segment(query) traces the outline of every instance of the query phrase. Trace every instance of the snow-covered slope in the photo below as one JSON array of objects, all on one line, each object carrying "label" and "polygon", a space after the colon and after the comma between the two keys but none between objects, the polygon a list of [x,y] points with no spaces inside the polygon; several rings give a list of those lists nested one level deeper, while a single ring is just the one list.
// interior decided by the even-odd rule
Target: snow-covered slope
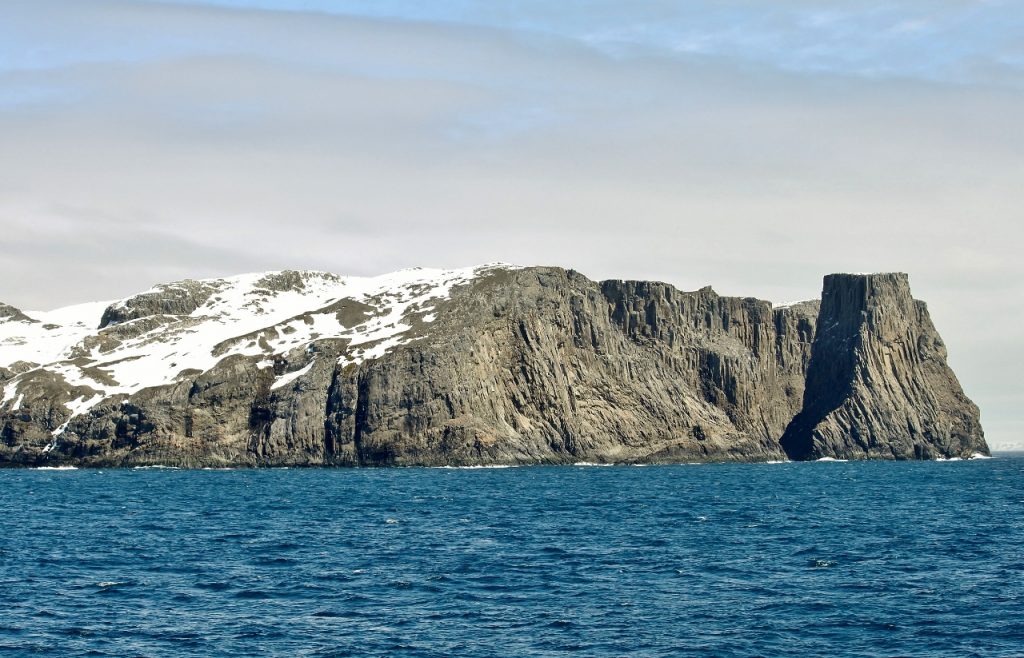
[{"label": "snow-covered slope", "polygon": [[[90,392],[66,404],[73,417],[85,412],[109,396],[134,393],[144,388],[168,384],[184,374],[207,371],[224,358],[234,355],[256,357],[256,368],[270,368],[276,359],[296,350],[309,350],[318,339],[344,339],[349,341],[346,354],[339,359],[343,365],[378,357],[410,339],[411,322],[428,323],[434,320],[433,306],[450,295],[451,289],[491,270],[512,268],[501,263],[451,270],[415,268],[372,278],[345,277],[323,272],[266,272],[221,279],[186,281],[162,285],[123,301],[82,304],[47,312],[25,311],[21,317],[0,318],[0,365],[16,375],[4,384],[0,410],[15,411],[20,405],[19,383],[43,370],[58,376],[72,387],[86,387]],[[310,359],[303,368],[279,375],[271,388],[280,388],[295,380],[313,365]],[[190,303],[187,313],[173,312],[182,305]]]}]

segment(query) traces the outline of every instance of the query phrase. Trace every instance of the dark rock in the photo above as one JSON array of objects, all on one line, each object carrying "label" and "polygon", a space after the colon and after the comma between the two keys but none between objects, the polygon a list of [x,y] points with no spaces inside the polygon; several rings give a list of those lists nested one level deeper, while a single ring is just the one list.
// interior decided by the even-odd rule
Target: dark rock
[{"label": "dark rock", "polygon": [[[52,436],[69,417],[64,403],[95,393],[40,370],[19,384],[20,408],[0,407],[0,464],[67,463],[86,465],[452,465],[599,462],[655,462],[843,458],[923,458],[987,453],[975,406],[964,396],[945,360],[945,349],[920,302],[912,300],[905,275],[827,276],[823,300],[774,309],[759,299],[722,297],[709,288],[687,293],[660,282],[595,281],[557,268],[495,269],[456,289],[432,310],[432,323],[416,310],[405,317],[412,340],[374,359],[352,363],[347,339],[325,337],[274,359],[273,367],[255,367],[263,357],[231,355],[206,372],[180,372],[175,383],[105,399]],[[218,290],[214,284],[185,281],[110,307],[104,315],[104,331],[87,348],[117,344],[117,323],[169,314],[188,315]],[[329,309],[354,324],[365,318],[372,308],[353,300]],[[268,290],[302,290],[301,280],[285,272],[264,281]],[[285,373],[301,373],[294,380],[274,389],[274,382]]]},{"label": "dark rock", "polygon": [[10,321],[19,322],[25,322],[36,323],[37,321],[26,315],[20,310],[12,306],[0,302],[0,322]]},{"label": "dark rock", "polygon": [[925,304],[912,298],[906,274],[884,274],[862,275],[838,274],[825,277],[821,310],[809,368],[803,407],[780,440],[783,447],[792,459],[838,458],[853,459],[876,458],[898,459],[969,456],[975,453],[989,454],[980,426],[978,409],[965,395],[946,361],[946,348],[932,324]]},{"label": "dark rock", "polygon": [[188,315],[198,308],[217,292],[217,287],[207,282],[188,280],[156,286],[154,290],[111,305],[104,312],[99,325],[101,329],[132,320],[159,315]]}]

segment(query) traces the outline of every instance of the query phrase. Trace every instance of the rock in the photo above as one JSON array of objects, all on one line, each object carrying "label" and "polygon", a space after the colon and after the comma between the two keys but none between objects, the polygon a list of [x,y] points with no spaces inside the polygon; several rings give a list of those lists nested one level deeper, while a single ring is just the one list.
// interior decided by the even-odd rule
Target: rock
[{"label": "rock", "polygon": [[884,274],[862,275],[838,274],[825,277],[821,309],[809,368],[803,407],[780,440],[791,459],[815,459],[825,457],[852,459],[878,458],[893,459],[947,457],[969,457],[976,453],[988,454],[980,424],[978,409],[964,394],[946,359],[946,348],[932,324],[925,303],[912,299],[907,274]]},{"label": "rock", "polygon": [[[905,275],[829,275],[822,300],[778,308],[754,298],[722,297],[709,288],[686,293],[664,283],[614,280],[596,283],[569,269],[487,267],[458,282],[444,296],[425,296],[426,284],[317,304],[285,321],[209,345],[216,364],[205,369],[173,371],[163,382],[119,395],[103,364],[88,360],[105,349],[115,361],[124,345],[205,331],[208,307],[230,291],[224,281],[176,283],[108,307],[100,328],[67,354],[95,387],[66,384],[60,363],[8,378],[0,413],[0,463],[103,465],[459,465],[600,462],[760,461],[789,458],[925,458],[987,452],[975,407],[963,394],[945,360],[945,350],[922,303],[912,300]],[[262,277],[253,290],[264,313],[280,295],[313,295],[312,289],[345,281],[330,274],[285,272]],[[398,320],[390,311],[414,298]],[[317,333],[328,319],[334,334]],[[307,338],[289,341],[304,326]],[[167,369],[182,367],[168,356]]]},{"label": "rock", "polygon": [[101,329],[132,320],[159,315],[174,315],[183,316],[191,314],[218,291],[218,286],[209,282],[186,280],[174,283],[156,286],[154,290],[111,305],[104,312],[99,324]]},{"label": "rock", "polygon": [[12,306],[0,302],[0,322],[8,321],[21,322],[29,322],[33,323],[37,321],[24,314],[22,311]]}]

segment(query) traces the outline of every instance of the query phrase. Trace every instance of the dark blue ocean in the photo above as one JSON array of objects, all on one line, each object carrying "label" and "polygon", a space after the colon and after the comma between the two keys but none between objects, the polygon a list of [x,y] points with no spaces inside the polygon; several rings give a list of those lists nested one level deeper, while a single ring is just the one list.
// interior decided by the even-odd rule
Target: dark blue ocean
[{"label": "dark blue ocean", "polygon": [[1008,455],[989,460],[903,463],[819,463],[482,469],[0,471],[0,656],[346,656],[662,656],[709,655],[1024,656],[1024,456]]}]

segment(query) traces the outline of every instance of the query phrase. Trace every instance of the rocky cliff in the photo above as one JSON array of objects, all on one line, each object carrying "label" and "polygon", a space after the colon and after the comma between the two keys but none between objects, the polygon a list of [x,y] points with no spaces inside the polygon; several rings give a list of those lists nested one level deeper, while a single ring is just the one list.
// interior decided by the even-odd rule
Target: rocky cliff
[{"label": "rocky cliff", "polygon": [[983,442],[977,407],[966,397],[946,361],[946,348],[929,317],[925,303],[912,298],[906,274],[849,275],[835,274],[826,277],[814,345],[807,374],[804,406],[781,438],[782,447],[795,459],[832,458],[935,458],[987,452]]},{"label": "rocky cliff", "polygon": [[722,297],[709,288],[687,293],[660,282],[592,281],[572,270],[494,266],[454,270],[409,270],[369,280],[314,272],[283,272],[162,285],[127,300],[35,313],[0,307],[0,465],[447,465],[796,459],[953,457],[987,452],[975,407],[961,391],[923,303],[912,300],[905,274],[826,276],[822,300],[778,308],[758,299]]}]

